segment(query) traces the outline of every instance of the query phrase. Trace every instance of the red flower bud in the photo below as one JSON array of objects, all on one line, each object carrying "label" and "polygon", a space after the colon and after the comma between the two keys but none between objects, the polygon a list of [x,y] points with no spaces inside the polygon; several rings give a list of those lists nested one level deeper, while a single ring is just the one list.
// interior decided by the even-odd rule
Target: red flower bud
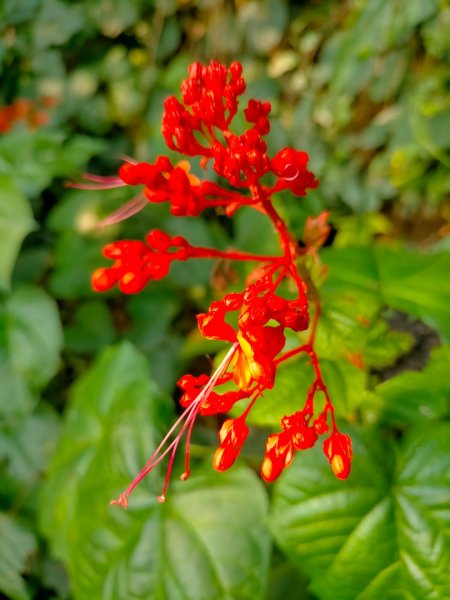
[{"label": "red flower bud", "polygon": [[335,476],[341,479],[346,479],[349,475],[351,467],[352,450],[352,446],[350,437],[337,431],[334,431],[329,438],[324,441],[323,450],[330,463]]},{"label": "red flower bud", "polygon": [[213,463],[213,467],[219,471],[224,471],[231,467],[234,463],[248,435],[249,430],[242,417],[235,419],[230,419],[224,422],[219,433],[220,445],[214,456]]},{"label": "red flower bud", "polygon": [[265,454],[261,469],[261,477],[267,482],[272,482],[280,475],[283,470],[291,464],[294,456],[294,448],[291,436],[289,432],[284,431],[269,436],[266,443]]},{"label": "red flower bud", "polygon": [[91,284],[94,291],[99,292],[103,292],[108,290],[112,288],[117,282],[118,276],[117,271],[107,268],[99,268],[92,274],[91,279]]}]

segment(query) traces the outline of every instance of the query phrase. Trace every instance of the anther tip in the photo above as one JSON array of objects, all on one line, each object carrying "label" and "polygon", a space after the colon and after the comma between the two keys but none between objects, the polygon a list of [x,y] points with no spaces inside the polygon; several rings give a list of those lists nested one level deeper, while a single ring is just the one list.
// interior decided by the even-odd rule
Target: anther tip
[{"label": "anther tip", "polygon": [[124,508],[125,510],[128,506],[128,501],[127,497],[123,494],[120,494],[119,498],[114,500],[110,501],[110,505],[118,505]]}]

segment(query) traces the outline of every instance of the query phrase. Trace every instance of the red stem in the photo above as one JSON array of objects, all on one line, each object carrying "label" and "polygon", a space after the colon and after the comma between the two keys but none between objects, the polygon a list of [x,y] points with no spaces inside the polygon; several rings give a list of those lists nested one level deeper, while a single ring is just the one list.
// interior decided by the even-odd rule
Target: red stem
[{"label": "red stem", "polygon": [[211,248],[193,247],[189,247],[189,251],[190,253],[189,258],[222,258],[232,260],[242,261],[244,260],[277,263],[281,262],[284,258],[281,256],[259,255],[238,251],[222,251]]}]

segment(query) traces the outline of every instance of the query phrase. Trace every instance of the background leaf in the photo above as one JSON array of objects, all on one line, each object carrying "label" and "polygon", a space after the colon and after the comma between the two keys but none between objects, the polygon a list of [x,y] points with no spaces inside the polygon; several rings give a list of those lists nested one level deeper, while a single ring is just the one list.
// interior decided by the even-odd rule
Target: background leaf
[{"label": "background leaf", "polygon": [[325,284],[325,292],[344,296],[359,290],[370,294],[372,298],[382,303],[421,319],[433,326],[447,339],[450,334],[450,321],[448,317],[448,308],[450,301],[450,281],[447,275],[450,269],[450,253],[444,252],[425,255],[402,248],[394,248],[380,245],[355,248],[339,248],[324,252],[324,258],[330,269],[330,276]]},{"label": "background leaf", "polygon": [[11,273],[21,245],[24,238],[35,226],[30,206],[26,198],[10,178],[3,176],[0,179],[0,289],[9,289]]},{"label": "background leaf", "polygon": [[32,392],[43,388],[56,372],[59,366],[62,337],[62,331],[59,316],[55,302],[42,290],[29,286],[18,289],[0,305],[0,365],[3,383],[1,394],[0,414],[9,415],[27,413],[33,406]]},{"label": "background leaf", "polygon": [[16,520],[5,513],[0,512],[0,591],[7,595],[11,600],[29,600],[31,597],[28,592],[22,576],[25,572],[30,557],[36,549],[36,541],[34,535]]}]

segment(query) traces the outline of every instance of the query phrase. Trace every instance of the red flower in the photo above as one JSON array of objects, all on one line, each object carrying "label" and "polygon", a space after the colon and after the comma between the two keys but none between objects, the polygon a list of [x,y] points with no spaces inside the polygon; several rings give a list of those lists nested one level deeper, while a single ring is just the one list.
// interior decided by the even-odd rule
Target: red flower
[{"label": "red flower", "polygon": [[[210,138],[215,136],[213,129],[226,130],[237,111],[237,99],[245,90],[245,83],[241,76],[242,67],[238,62],[232,63],[228,69],[216,61],[212,61],[208,67],[195,63],[190,66],[188,78],[182,83],[182,95],[184,106],[174,97],[168,98],[165,103],[162,128],[162,132],[168,147],[190,156],[200,155],[206,157],[210,157],[209,142]],[[198,142],[198,136],[205,138],[205,144]]]},{"label": "red flower", "polygon": [[304,450],[313,447],[318,438],[317,433],[314,427],[309,426],[309,422],[311,418],[311,414],[304,410],[297,412],[290,416],[284,417],[281,422],[283,429],[291,435],[293,444],[296,450]]},{"label": "red flower", "polygon": [[272,192],[288,189],[298,196],[305,196],[307,189],[315,189],[318,183],[312,172],[308,171],[306,167],[309,160],[309,156],[306,152],[298,151],[292,148],[284,148],[272,159],[271,164],[272,171],[278,178],[276,185],[272,188]]},{"label": "red flower", "polygon": [[293,459],[296,450],[305,450],[314,446],[317,439],[317,433],[314,427],[309,426],[309,422],[311,418],[311,413],[306,409],[297,412],[290,416],[284,416],[281,422],[282,428],[282,432],[271,435],[267,441],[264,459],[261,470],[263,478],[267,481],[274,481],[286,467],[290,465]]},{"label": "red flower", "polygon": [[235,382],[239,389],[248,390],[255,383],[265,389],[272,389],[275,381],[276,369],[275,358],[283,348],[285,343],[285,338],[282,326],[274,327],[270,326],[264,327],[256,325],[252,327],[237,333],[237,339],[239,346],[235,356],[233,368],[233,377]]},{"label": "red flower", "polygon": [[24,122],[31,130],[46,124],[49,119],[48,113],[39,110],[39,106],[51,107],[46,98],[41,98],[36,101],[24,98],[17,98],[12,104],[4,106],[0,106],[0,134],[9,132],[16,122],[20,121]]},{"label": "red flower", "polygon": [[261,140],[261,134],[255,129],[250,129],[240,136],[237,136],[229,132],[224,132],[224,136],[226,141],[226,146],[219,142],[215,143],[212,148],[212,155],[214,159],[214,170],[221,176],[227,179],[233,186],[240,187],[249,187],[256,184],[257,181],[270,170],[270,161],[266,152],[267,148],[265,142]]},{"label": "red flower", "polygon": [[[273,285],[268,278],[262,278],[248,287],[242,294],[233,294],[225,296],[223,300],[214,302],[208,312],[197,316],[200,331],[207,338],[233,342],[237,341],[239,345],[233,361],[233,377],[238,389],[247,390],[256,384],[270,390],[274,385],[276,370],[275,358],[283,349],[285,342],[284,328],[289,327],[296,331],[306,329],[309,323],[306,301],[301,300],[288,301],[274,294],[272,289]],[[226,320],[227,312],[240,310],[237,332]],[[279,322],[277,326],[269,325],[269,321]]]},{"label": "red flower", "polygon": [[184,104],[190,107],[193,115],[203,121],[208,128],[216,127],[222,130],[227,129],[237,110],[237,99],[245,90],[245,83],[241,76],[243,67],[237,62],[233,62],[228,69],[217,61],[212,60],[209,66],[203,66],[199,63],[193,63],[188,70],[188,77],[183,83],[181,89]]},{"label": "red flower", "polygon": [[188,156],[210,156],[209,148],[199,143],[194,133],[195,132],[201,133],[201,122],[199,118],[189,113],[185,107],[174,97],[170,97],[165,101],[162,125],[162,132],[167,146],[171,149],[182,153]]},{"label": "red flower", "polygon": [[[232,390],[227,392],[220,394],[215,391],[211,391],[202,401],[199,408],[199,414],[206,416],[217,414],[221,414],[229,412],[236,402],[246,397],[246,393],[241,390]],[[188,374],[182,377],[177,383],[178,387],[184,391],[184,393],[180,400],[180,404],[186,408],[192,404],[197,398],[200,393],[209,382],[211,378],[207,375],[200,375],[198,378]],[[219,380],[217,386],[223,382]]]},{"label": "red flower", "polygon": [[[141,291],[147,284],[149,280],[159,280],[166,276],[174,259],[185,260],[189,255],[189,246],[184,238],[177,236],[172,238],[160,230],[153,230],[146,237],[146,244],[140,241],[124,240],[112,243],[104,247],[103,252],[105,257],[114,260],[113,266],[109,268],[99,268],[93,274],[91,280],[92,286],[95,291],[104,292],[118,284],[121,291],[128,294],[133,294]],[[170,251],[173,247],[174,251]]]},{"label": "red flower", "polygon": [[254,128],[262,135],[267,134],[270,130],[270,123],[267,117],[271,110],[271,106],[269,102],[262,102],[258,100],[250,99],[246,109],[244,109],[244,114],[247,122],[254,124]]},{"label": "red flower", "polygon": [[[175,164],[166,156],[160,156],[152,163],[127,162],[120,167],[118,178],[85,174],[88,182],[72,186],[87,189],[115,188],[127,185],[144,187],[138,196],[103,221],[102,225],[114,223],[134,214],[149,203],[169,202],[172,216],[196,217],[205,209],[216,208],[230,218],[239,207],[250,207],[269,218],[278,239],[281,253],[275,256],[261,256],[237,250],[208,248],[192,245],[180,236],[171,236],[159,230],[150,231],[144,242],[132,240],[115,241],[104,248],[104,256],[113,261],[112,266],[99,269],[92,275],[92,287],[98,291],[106,291],[116,285],[125,293],[137,293],[150,281],[160,279],[167,275],[173,260],[200,258],[256,262],[244,291],[231,293],[211,304],[208,310],[197,316],[199,330],[205,338],[226,342],[232,346],[213,375],[185,375],[177,382],[182,392],[180,403],[184,410],[147,463],[116,502],[126,507],[129,496],[138,483],[167,456],[168,466],[163,491],[159,499],[164,501],[176,452],[182,437],[186,438],[185,469],[181,479],[188,478],[191,434],[197,415],[226,414],[239,401],[247,399],[248,405],[241,417],[224,421],[219,434],[220,443],[212,463],[217,470],[224,471],[234,463],[248,435],[245,419],[256,401],[274,385],[279,364],[302,353],[307,355],[315,376],[303,408],[281,419],[281,431],[268,436],[261,473],[265,481],[273,481],[292,462],[295,452],[312,448],[320,436],[329,431],[328,420],[334,431],[322,447],[337,477],[346,478],[350,470],[351,452],[350,439],[337,431],[332,404],[323,381],[314,341],[320,306],[316,299],[312,327],[299,346],[285,351],[286,329],[303,333],[310,325],[307,282],[303,278],[298,263],[306,253],[299,245],[274,205],[272,195],[277,191],[288,190],[300,197],[319,184],[308,168],[308,153],[284,147],[271,160],[263,136],[269,132],[270,103],[250,98],[244,112],[248,128],[238,135],[230,129],[238,107],[238,99],[245,89],[241,65],[235,61],[228,68],[214,60],[208,65],[192,64],[181,87],[182,101],[170,96],[164,104],[162,132],[168,147],[189,157],[200,156],[200,167],[205,168],[210,160],[215,173],[227,181],[227,186],[192,175],[190,165],[185,159]],[[325,213],[306,225],[304,239],[315,259],[328,231]],[[322,413],[315,415],[314,400],[317,392],[325,401]],[[269,188],[263,181],[270,172],[276,177],[275,185]]]}]

